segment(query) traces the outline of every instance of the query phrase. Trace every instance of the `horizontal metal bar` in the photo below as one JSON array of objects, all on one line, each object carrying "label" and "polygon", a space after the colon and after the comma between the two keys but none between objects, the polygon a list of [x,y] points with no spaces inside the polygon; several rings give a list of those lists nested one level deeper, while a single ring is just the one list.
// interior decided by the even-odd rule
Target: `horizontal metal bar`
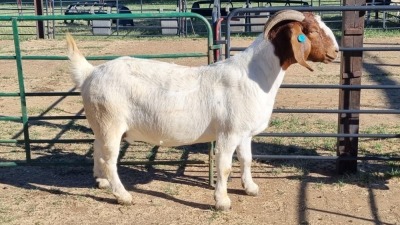
[{"label": "horizontal metal bar", "polygon": [[400,89],[400,85],[332,85],[328,84],[324,85],[325,84],[320,85],[308,84],[283,84],[282,83],[281,88],[287,88],[316,89]]},{"label": "horizontal metal bar", "polygon": [[[28,141],[31,143],[41,144],[46,143],[91,143],[95,140],[93,139],[32,139]],[[0,143],[8,143],[21,144],[25,143],[25,141],[20,139],[12,139],[6,140],[8,139],[2,139],[4,140],[0,140]]]},{"label": "horizontal metal bar", "polygon": [[[265,160],[272,159],[295,160],[337,160],[341,161],[354,160],[358,160],[363,161],[367,160],[388,161],[400,161],[400,157],[394,157],[372,156],[344,157],[334,156],[317,156],[295,155],[253,155],[253,159],[258,159]],[[31,162],[27,163],[27,162],[22,161],[20,162],[0,162],[0,167],[5,167],[28,166],[26,165],[33,166],[92,166],[94,162],[83,161],[85,162]],[[173,161],[139,161],[119,162],[118,165],[179,165],[202,164],[209,164],[206,161],[194,160],[187,161],[183,160],[175,160]]]},{"label": "horizontal metal bar", "polygon": [[391,51],[400,51],[400,47],[339,47],[339,51],[345,52],[358,51]]},{"label": "horizontal metal bar", "polygon": [[[139,55],[130,55],[130,57],[139,58],[151,59],[152,58],[156,59],[165,58],[180,58],[201,57],[205,57],[209,56],[205,53],[179,53],[171,54],[173,53],[169,54],[163,54],[151,55],[147,54]],[[68,56],[44,56],[36,55],[34,56],[22,56],[21,58],[24,60],[68,60]],[[120,57],[122,56],[118,56],[112,55],[114,56],[87,56],[86,59],[89,60],[110,60],[115,59]],[[0,56],[0,60],[15,60],[15,56]]]},{"label": "horizontal metal bar", "polygon": [[[79,96],[80,94],[80,92],[29,92],[31,93],[27,92],[29,93],[25,93],[25,96],[42,96],[40,97],[47,96]],[[0,93],[0,97],[20,97],[20,93],[6,93],[2,92],[4,93]]]},{"label": "horizontal metal bar", "polygon": [[22,122],[22,117],[8,116],[0,116],[0,121],[11,121],[18,122]]},{"label": "horizontal metal bar", "polygon": [[330,113],[341,113],[346,114],[350,113],[361,114],[400,114],[400,110],[361,110],[341,109],[274,109],[273,112],[276,113],[325,113],[323,114]]},{"label": "horizontal metal bar", "polygon": [[5,92],[0,92],[0,97],[19,97],[20,95],[20,93],[16,93],[8,92],[9,93]]},{"label": "horizontal metal bar", "polygon": [[17,166],[19,165],[15,162],[0,162],[0,167],[12,167]]},{"label": "horizontal metal bar", "polygon": [[0,143],[6,143],[15,144],[19,143],[19,141],[15,139],[0,139]]},{"label": "horizontal metal bar", "polygon": [[373,156],[366,156],[350,157],[330,156],[318,156],[298,155],[253,155],[253,159],[282,159],[297,160],[295,159],[304,160],[302,159],[309,160],[338,160],[342,161],[355,160],[372,160],[391,161],[400,161],[400,157],[393,157]]},{"label": "horizontal metal bar", "polygon": [[232,17],[236,17],[238,14],[249,13],[272,12],[277,12],[282,10],[291,9],[304,12],[305,11],[319,12],[334,11],[367,11],[400,11],[400,6],[391,5],[389,6],[376,6],[378,5],[370,6],[351,6],[345,5],[347,6],[315,6],[311,7],[307,6],[297,6],[293,7],[287,6],[262,7],[248,8],[238,8],[233,10],[228,16],[227,20],[231,20]]},{"label": "horizontal metal bar", "polygon": [[[400,85],[328,85],[330,84],[325,85],[303,84],[283,84],[282,83],[281,88],[288,88],[309,89],[400,89]],[[41,96],[39,97],[48,96],[79,96],[81,92],[29,92],[25,94],[27,95],[25,96],[37,96],[35,97]],[[19,97],[21,93],[8,93],[2,92],[4,93],[0,93],[0,97]]]},{"label": "horizontal metal bar", "polygon": [[30,122],[31,121],[48,120],[75,120],[80,119],[78,120],[85,119],[86,119],[86,116],[82,115],[77,115],[79,116],[33,116],[28,118]]},{"label": "horizontal metal bar", "polygon": [[[92,166],[93,162],[84,161],[82,162],[35,162],[33,161],[29,162],[21,161],[19,162],[0,162],[0,167],[4,167],[25,166],[78,166]],[[135,161],[119,162],[116,164],[121,165],[183,165],[188,164],[186,165],[193,164],[208,164],[208,162],[199,160],[179,160],[163,161],[157,160],[159,161]]]},{"label": "horizontal metal bar", "polygon": [[[400,47],[339,47],[339,51],[345,52],[358,51],[400,51]],[[230,51],[243,51],[248,47],[232,47],[231,46]]]},{"label": "horizontal metal bar", "polygon": [[[41,96],[39,97],[48,96],[78,96],[82,93],[78,92],[29,92],[24,94],[26,95],[24,96],[37,96],[35,97]],[[0,97],[18,97],[22,95],[18,92],[0,92]]]},{"label": "horizontal metal bar", "polygon": [[[260,134],[256,136],[263,137],[322,137],[326,138],[333,137],[337,138],[340,137],[349,137],[370,138],[399,138],[400,134],[339,134],[329,133],[331,134],[325,133],[260,133]],[[30,143],[91,143],[95,140],[93,139],[37,139],[33,140],[30,140]],[[22,140],[18,140],[11,142],[7,142],[10,143],[24,143],[24,141]]]},{"label": "horizontal metal bar", "polygon": [[13,55],[11,56],[0,55],[0,60],[15,60],[16,58],[17,57]]},{"label": "horizontal metal bar", "polygon": [[243,51],[248,47],[230,47],[230,51]]},{"label": "horizontal metal bar", "polygon": [[332,137],[333,138],[346,138],[344,137],[350,138],[354,137],[365,138],[399,138],[400,134],[357,134],[329,133],[267,133],[263,132],[255,136],[264,137],[317,137],[328,138]]},{"label": "horizontal metal bar", "polygon": [[24,94],[27,96],[39,97],[48,96],[80,96],[80,92],[29,92]]},{"label": "horizontal metal bar", "polygon": [[[303,84],[283,84],[282,83],[281,88],[288,88],[309,89],[400,89],[400,85],[328,85],[330,84],[325,85]],[[39,97],[48,96],[79,96],[81,92],[29,92],[25,94],[27,95],[25,96],[41,96]],[[4,93],[0,93],[0,97],[19,97],[21,93],[8,93],[2,92]]]},{"label": "horizontal metal bar", "polygon": [[121,13],[99,14],[77,15],[49,15],[35,16],[31,15],[19,16],[0,16],[0,21],[8,21],[13,19],[11,18],[15,18],[19,21],[34,21],[55,20],[93,20],[116,19],[123,19],[146,18],[170,18],[179,17],[177,18],[189,17],[202,19],[203,17],[199,14],[187,12],[186,13],[180,12],[169,12],[167,13]]},{"label": "horizontal metal bar", "polygon": [[[178,58],[199,57],[207,57],[207,53],[171,53],[169,54],[163,54],[151,55],[147,54],[139,55],[129,55],[130,57],[139,58],[144,58],[148,59],[153,58],[159,59],[160,58]],[[30,56],[22,56],[23,61],[24,60],[68,60],[68,56],[59,56],[34,55]],[[120,57],[122,56],[111,55],[109,56],[87,56],[86,59],[89,60],[110,60],[115,59]]]},{"label": "horizontal metal bar", "polygon": [[[326,114],[330,113],[334,114],[341,113],[348,114],[346,113],[367,114],[400,114],[400,110],[355,110],[333,109],[275,109],[274,108],[273,113],[322,113]],[[86,116],[82,115],[78,115],[80,116],[33,116],[29,117],[29,121],[54,120],[77,120],[86,119]]]},{"label": "horizontal metal bar", "polygon": [[[30,143],[64,143],[91,143],[95,140],[93,139],[32,139],[34,140],[29,140]],[[18,141],[20,141],[19,139]],[[22,141],[23,143],[23,140]]]},{"label": "horizontal metal bar", "polygon": [[339,157],[335,156],[317,156],[299,155],[252,155],[252,158],[255,159],[301,159],[324,160],[335,160]]}]

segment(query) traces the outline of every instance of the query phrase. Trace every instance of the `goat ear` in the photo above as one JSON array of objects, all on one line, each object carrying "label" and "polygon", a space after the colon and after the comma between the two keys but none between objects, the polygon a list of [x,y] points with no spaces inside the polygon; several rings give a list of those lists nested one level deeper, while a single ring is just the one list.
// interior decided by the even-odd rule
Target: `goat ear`
[{"label": "goat ear", "polygon": [[310,65],[306,63],[306,61],[311,50],[311,43],[309,39],[304,35],[300,26],[301,25],[293,25],[291,29],[291,44],[294,55],[295,60],[301,65],[305,67],[311,71],[313,71],[313,70]]}]

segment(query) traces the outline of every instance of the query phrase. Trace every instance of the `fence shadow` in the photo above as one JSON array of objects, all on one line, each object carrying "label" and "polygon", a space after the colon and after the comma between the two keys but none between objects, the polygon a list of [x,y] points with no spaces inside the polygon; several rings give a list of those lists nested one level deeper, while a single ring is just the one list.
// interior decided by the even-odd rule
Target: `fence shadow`
[{"label": "fence shadow", "polygon": [[[399,82],[394,79],[393,79],[388,75],[395,73],[382,68],[382,66],[386,66],[397,67],[400,65],[399,63],[391,64],[389,64],[381,59],[377,57],[373,57],[370,53],[364,51],[364,55],[374,59],[373,62],[369,63],[364,62],[364,66],[363,67],[367,72],[371,74],[371,79],[375,81],[377,84],[382,85],[399,85]],[[400,89],[383,89],[383,91],[387,100],[388,100],[390,105],[388,107],[392,109],[396,109],[400,107]]]},{"label": "fence shadow", "polygon": [[[356,215],[326,211],[322,213],[339,215],[351,219],[355,219],[376,224],[388,224],[383,222],[379,215],[379,209],[374,192],[377,190],[385,190],[389,191],[388,180],[394,176],[400,176],[396,173],[392,174],[387,171],[400,171],[400,165],[382,163],[374,161],[363,161],[358,163],[358,174],[348,174],[340,175],[336,173],[336,160],[327,160],[323,161],[319,160],[294,159],[272,159],[270,160],[263,160],[260,162],[267,163],[275,168],[295,167],[298,172],[293,175],[284,176],[278,176],[284,179],[300,181],[298,192],[297,206],[298,210],[297,215],[299,224],[308,224],[308,216],[310,211],[323,212],[319,209],[309,207],[307,200],[308,199],[307,192],[311,184],[338,185],[353,185],[368,190],[368,206],[370,210],[372,219],[357,217]],[[307,155],[318,156],[316,149],[302,149],[296,146],[290,146],[272,145],[253,142],[253,151],[261,150],[265,155]]]},{"label": "fence shadow", "polygon": [[[309,208],[307,204],[307,192],[310,184],[329,184],[342,183],[359,186],[368,190],[369,205],[374,219],[374,224],[384,224],[378,214],[378,208],[374,195],[374,190],[388,190],[386,183],[390,176],[382,177],[376,174],[376,170],[389,170],[389,166],[376,163],[360,163],[360,173],[355,175],[336,175],[334,168],[335,163],[331,161],[326,162],[305,160],[274,160],[260,161],[273,167],[281,167],[288,166],[297,168],[301,173],[289,174],[280,178],[291,180],[300,180],[300,187],[298,191],[298,221],[307,222],[307,209],[316,211],[320,209]],[[76,194],[65,191],[61,188],[91,188],[95,185],[92,176],[92,166],[69,166],[65,167],[55,166],[46,167],[32,166],[24,166],[9,168],[0,168],[0,183],[11,185],[19,188],[40,190],[55,195],[77,195],[112,204],[117,204],[111,193],[109,198],[99,197],[94,194]],[[155,180],[190,186],[194,186],[210,190],[210,195],[213,188],[208,185],[208,178],[204,176],[184,176],[188,168],[180,167],[174,171],[145,166],[119,166],[119,175],[126,188],[133,193],[139,193],[161,198],[194,208],[208,210],[213,207],[204,203],[186,201],[164,192],[160,191],[140,189],[134,186],[140,184],[146,184]],[[277,154],[277,150],[266,151],[266,145],[270,149],[278,149],[284,153],[290,152],[295,155],[301,152],[311,155],[319,155],[315,149],[302,149],[295,146],[287,146],[265,143],[253,142],[253,150],[257,152],[261,149],[266,154]],[[69,158],[87,163],[91,161],[91,148],[86,155],[78,155],[74,153],[65,154],[56,149],[49,155],[39,156],[38,159],[42,161],[50,161],[57,157]],[[181,159],[188,159],[189,155],[193,153],[207,154],[208,144],[198,144],[198,145],[178,147],[182,150]],[[235,189],[229,189],[229,194],[241,195],[245,194],[243,190]],[[353,215],[342,214],[343,216],[355,218]],[[123,158],[123,151],[127,149],[122,146],[121,153]],[[154,154],[153,160],[157,160],[157,154]],[[262,178],[269,179],[272,177],[267,175]],[[315,177],[315,173],[325,175]],[[400,170],[400,165],[394,169]],[[364,218],[357,218],[363,220],[370,221]]]}]

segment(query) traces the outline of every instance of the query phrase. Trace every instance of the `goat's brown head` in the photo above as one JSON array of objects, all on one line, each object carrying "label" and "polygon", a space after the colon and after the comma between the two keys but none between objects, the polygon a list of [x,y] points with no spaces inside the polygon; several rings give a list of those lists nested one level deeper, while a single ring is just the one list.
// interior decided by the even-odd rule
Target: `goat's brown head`
[{"label": "goat's brown head", "polygon": [[330,63],[338,56],[338,45],[332,31],[321,21],[320,17],[310,13],[303,13],[292,10],[284,10],[279,12],[278,12],[267,21],[264,31],[264,38],[271,41],[275,47],[275,54],[279,57],[282,68],[286,70],[288,67],[296,62],[312,71],[314,70],[305,62],[308,61]]}]

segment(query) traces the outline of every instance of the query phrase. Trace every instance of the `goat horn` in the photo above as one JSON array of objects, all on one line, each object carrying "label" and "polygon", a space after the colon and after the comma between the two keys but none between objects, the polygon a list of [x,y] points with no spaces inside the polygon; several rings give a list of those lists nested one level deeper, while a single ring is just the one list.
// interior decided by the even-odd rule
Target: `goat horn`
[{"label": "goat horn", "polygon": [[292,10],[283,10],[276,13],[272,16],[269,19],[265,25],[264,30],[264,36],[267,40],[268,39],[268,35],[270,30],[281,21],[290,20],[298,21],[300,22],[304,20],[305,18],[304,14],[298,11]]}]

